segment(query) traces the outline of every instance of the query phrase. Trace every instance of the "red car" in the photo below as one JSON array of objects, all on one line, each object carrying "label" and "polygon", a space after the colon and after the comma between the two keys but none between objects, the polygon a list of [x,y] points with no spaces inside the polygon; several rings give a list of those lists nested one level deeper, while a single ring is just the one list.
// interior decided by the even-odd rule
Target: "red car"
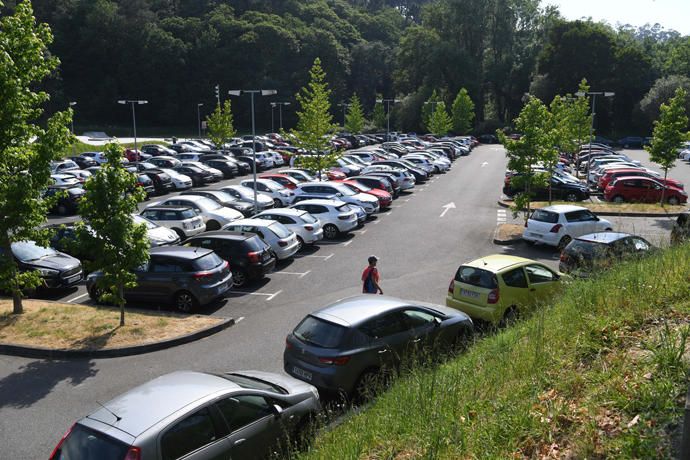
[{"label": "red car", "polygon": [[631,177],[633,176],[650,178],[657,181],[662,184],[680,189],[684,189],[684,185],[679,181],[672,179],[667,179],[659,178],[644,169],[636,168],[623,168],[610,170],[600,177],[598,184],[599,190],[605,190],[610,182],[615,179],[626,176]]},{"label": "red car", "polygon": [[145,161],[146,159],[150,158],[150,155],[144,154],[141,153],[141,151],[132,149],[133,148],[127,148],[124,154],[128,161],[133,162],[141,161]]},{"label": "red car", "polygon": [[387,208],[391,206],[392,202],[392,195],[386,191],[369,187],[355,180],[349,179],[344,180],[338,180],[334,182],[339,182],[347,185],[356,192],[361,193],[366,193],[376,197],[379,201],[380,208]]},{"label": "red car", "polygon": [[294,190],[300,182],[294,178],[286,174],[263,174],[258,177],[265,179],[269,179],[274,181],[282,185],[291,190]]},{"label": "red car", "polygon": [[335,169],[331,169],[326,171],[326,175],[328,179],[328,180],[332,180],[334,181],[339,180],[343,180],[347,178],[347,175],[344,173]]},{"label": "red car", "polygon": [[662,185],[660,182],[649,178],[638,176],[624,176],[616,179],[607,185],[604,191],[604,197],[607,201],[622,202],[658,202],[661,198],[662,190],[664,194],[665,199],[669,204],[674,205],[687,202],[687,193],[681,189],[675,187]]}]

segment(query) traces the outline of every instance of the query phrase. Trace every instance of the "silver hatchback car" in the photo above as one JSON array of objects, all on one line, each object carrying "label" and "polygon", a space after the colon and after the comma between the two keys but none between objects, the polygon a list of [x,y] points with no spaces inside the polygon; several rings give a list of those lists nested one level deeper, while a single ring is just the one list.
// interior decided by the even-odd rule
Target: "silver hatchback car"
[{"label": "silver hatchback car", "polygon": [[286,435],[294,435],[309,418],[321,409],[317,390],[313,386],[286,376],[256,371],[249,371],[215,374],[186,371],[179,371],[164,375],[137,387],[105,403],[100,409],[75,423],[60,441],[49,460],[171,460],[181,458],[188,460],[202,460],[226,458],[260,458],[270,455]]}]

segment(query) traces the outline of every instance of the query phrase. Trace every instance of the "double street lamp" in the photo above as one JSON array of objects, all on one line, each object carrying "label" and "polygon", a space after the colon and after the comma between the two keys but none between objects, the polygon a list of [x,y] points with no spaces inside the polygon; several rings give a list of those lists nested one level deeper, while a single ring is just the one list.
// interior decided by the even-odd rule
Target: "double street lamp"
[{"label": "double street lamp", "polygon": [[197,117],[198,133],[198,137],[201,138],[201,126],[200,111],[200,107],[204,105],[203,103],[198,103],[197,106]]},{"label": "double street lamp", "polygon": [[258,213],[256,174],[256,145],[255,122],[255,117],[254,98],[255,94],[259,94],[263,96],[271,96],[277,94],[277,90],[271,89],[263,89],[259,90],[229,90],[228,93],[231,96],[240,96],[243,94],[251,94],[251,115],[252,137],[252,142],[253,146],[252,153],[252,172],[253,176],[254,208],[254,214]]},{"label": "double street lamp", "polygon": [[589,155],[588,160],[586,166],[586,180],[589,181],[589,167],[591,158],[592,148],[592,141],[594,128],[595,112],[595,102],[597,96],[610,97],[615,97],[615,92],[600,91],[596,92],[584,92],[580,91],[574,94],[579,97],[590,96],[592,97],[591,116],[591,120],[589,140]]},{"label": "double street lamp", "polygon": [[393,103],[393,104],[401,102],[400,100],[396,99],[377,99],[376,102],[379,103],[386,103],[387,105],[387,128],[386,141],[390,141],[390,104]]},{"label": "double street lamp", "polygon": [[134,157],[135,159],[135,163],[138,163],[139,158],[139,154],[137,148],[137,141],[136,124],[135,109],[135,105],[143,105],[149,102],[146,100],[118,100],[117,103],[123,105],[130,104],[132,109],[133,126],[134,142],[134,149],[135,153]]},{"label": "double street lamp", "polygon": [[273,122],[273,110],[277,105],[279,108],[279,128],[282,132],[283,127],[282,112],[282,107],[291,105],[291,103],[289,102],[272,102],[271,104],[272,112],[271,110],[272,118],[272,131],[274,131]]}]

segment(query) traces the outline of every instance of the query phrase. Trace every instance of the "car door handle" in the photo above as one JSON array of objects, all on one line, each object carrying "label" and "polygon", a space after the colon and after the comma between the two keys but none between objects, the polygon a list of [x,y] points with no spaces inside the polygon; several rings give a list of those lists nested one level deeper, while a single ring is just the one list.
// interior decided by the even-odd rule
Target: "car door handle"
[{"label": "car door handle", "polygon": [[389,350],[387,349],[383,349],[385,350],[380,350],[379,349],[378,354],[383,354],[389,352]]},{"label": "car door handle", "polygon": [[236,440],[233,445],[236,446],[238,446],[244,443],[246,440],[245,438],[241,438],[241,439]]},{"label": "car door handle", "polygon": [[421,341],[422,340],[421,338],[417,338],[412,341],[415,343],[417,343]]}]

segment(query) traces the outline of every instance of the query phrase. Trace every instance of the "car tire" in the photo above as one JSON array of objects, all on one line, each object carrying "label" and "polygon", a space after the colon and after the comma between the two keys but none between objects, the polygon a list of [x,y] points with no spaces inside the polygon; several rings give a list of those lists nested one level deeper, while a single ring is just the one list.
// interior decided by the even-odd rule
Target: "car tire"
[{"label": "car tire", "polygon": [[679,204],[680,202],[680,200],[675,196],[670,196],[667,201],[669,205],[670,205],[674,206]]},{"label": "car tire", "polygon": [[102,290],[94,286],[89,292],[88,290],[89,298],[92,300],[97,304],[99,304],[99,305],[103,303],[100,299],[103,293]]},{"label": "car tire", "polygon": [[501,327],[506,327],[512,324],[518,319],[519,313],[515,306],[512,306],[507,309],[502,318],[500,324]]},{"label": "car tire", "polygon": [[214,220],[210,220],[212,221],[207,222],[206,227],[206,231],[213,231],[218,230],[221,228],[220,224],[216,221]]},{"label": "car tire", "polygon": [[580,197],[577,193],[571,192],[566,195],[566,201],[571,202],[573,202],[580,201]]},{"label": "car tire", "polygon": [[331,240],[337,238],[339,231],[337,227],[335,225],[331,224],[327,224],[323,227],[324,237],[326,239]]},{"label": "car tire", "polygon": [[298,251],[300,251],[305,245],[304,240],[299,236],[297,236],[298,246]]},{"label": "car tire", "polygon": [[177,228],[173,228],[172,230],[179,236],[180,240],[180,241],[184,241],[187,237],[186,235],[181,229]]},{"label": "car tire", "polygon": [[185,313],[190,313],[198,307],[198,303],[194,296],[190,292],[186,291],[180,291],[176,293],[173,299],[173,305],[178,312]]},{"label": "car tire", "polygon": [[572,239],[570,236],[566,235],[562,237],[558,244],[557,248],[561,251],[567,246]]},{"label": "car tire", "polygon": [[615,203],[624,203],[625,201],[624,197],[620,195],[617,195],[613,197],[612,201]]},{"label": "car tire", "polygon": [[360,403],[368,401],[372,399],[381,392],[385,384],[386,379],[383,372],[379,369],[368,369],[361,374],[357,380],[353,392],[352,398],[355,403]]}]

